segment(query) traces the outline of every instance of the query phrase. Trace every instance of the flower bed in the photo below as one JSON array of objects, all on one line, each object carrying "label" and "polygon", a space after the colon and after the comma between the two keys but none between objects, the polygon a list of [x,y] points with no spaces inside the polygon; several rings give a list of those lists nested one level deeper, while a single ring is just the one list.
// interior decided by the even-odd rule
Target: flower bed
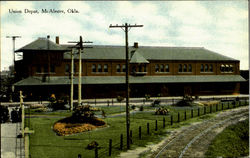
[{"label": "flower bed", "polygon": [[70,123],[70,118],[66,118],[62,120],[60,120],[54,124],[53,129],[57,134],[57,135],[62,136],[74,134],[83,132],[93,130],[97,128],[105,127],[106,125],[106,123],[102,120],[98,118],[95,118],[89,122],[83,123],[79,123],[73,122],[75,123]]}]

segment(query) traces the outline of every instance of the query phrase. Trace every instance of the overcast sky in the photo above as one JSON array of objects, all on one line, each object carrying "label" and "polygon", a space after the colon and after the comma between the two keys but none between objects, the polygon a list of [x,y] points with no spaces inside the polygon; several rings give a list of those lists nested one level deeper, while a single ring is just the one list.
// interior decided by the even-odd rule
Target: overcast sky
[{"label": "overcast sky", "polygon": [[[135,2],[129,1],[92,1],[78,1],[68,2],[70,1],[34,2],[25,1],[15,2],[9,1],[5,2],[1,2],[1,70],[11,65],[13,60],[12,49],[12,40],[5,36],[17,35],[23,37],[16,39],[16,49],[17,49],[35,40],[39,37],[46,37],[48,34],[54,42],[55,35],[60,37],[60,43],[66,43],[69,41],[77,41],[82,34],[84,40],[92,41],[96,44],[105,45],[124,45],[124,32],[120,29],[110,29],[109,24],[123,24],[127,22],[129,24],[141,24],[145,26],[141,28],[132,28],[129,32],[129,45],[133,45],[135,41],[144,46],[160,46],[195,47],[202,47],[236,59],[240,60],[240,69],[244,70],[249,68],[248,39],[248,2],[242,1],[168,1],[139,1]],[[42,9],[47,9],[64,10],[64,13],[42,13]],[[24,13],[24,9],[33,10],[38,10],[39,14],[34,14]],[[74,9],[79,11],[79,13],[68,13],[67,9]],[[23,13],[10,13],[9,9],[12,10],[21,10]]]}]

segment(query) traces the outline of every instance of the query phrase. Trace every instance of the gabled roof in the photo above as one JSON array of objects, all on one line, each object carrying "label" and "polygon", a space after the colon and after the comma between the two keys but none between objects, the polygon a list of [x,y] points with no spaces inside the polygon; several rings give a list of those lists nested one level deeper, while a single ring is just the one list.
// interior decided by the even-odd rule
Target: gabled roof
[{"label": "gabled roof", "polygon": [[[244,78],[239,75],[177,75],[175,76],[144,76],[138,77],[130,76],[130,83],[132,84],[153,83],[205,83],[226,82],[242,82],[246,81]],[[22,86],[43,85],[70,85],[70,80],[68,76],[61,76],[53,77],[51,76],[49,81],[43,82],[42,81],[42,77],[37,77],[33,76],[35,77],[29,77],[20,81],[19,81],[13,85],[18,86]],[[125,84],[125,77],[123,76],[84,76],[80,79],[82,79],[82,84],[86,85],[91,84]],[[75,77],[74,82],[74,84],[78,84],[78,77]]]},{"label": "gabled roof", "polygon": [[[147,60],[193,60],[214,61],[240,61],[220,54],[206,49],[202,47],[156,47],[146,46],[142,46],[136,49],[136,51],[140,52],[141,55]],[[93,45],[93,48],[88,49],[84,49],[84,52],[82,56],[82,59],[92,59],[101,60],[99,59],[107,60],[111,59],[116,60],[125,60],[125,47],[123,46],[113,46],[97,45]],[[66,59],[71,59],[70,53],[66,54],[65,52],[64,57]],[[129,47],[129,53],[135,50],[135,48],[131,47]],[[79,55],[75,55],[75,59],[77,59]]]},{"label": "gabled roof", "polygon": [[144,58],[138,51],[135,51],[132,57],[131,58],[130,63],[139,63],[137,64],[142,63],[149,63],[149,61]]},{"label": "gabled roof", "polygon": [[65,51],[69,49],[67,48],[66,48],[49,40],[46,38],[38,38],[38,39],[32,42],[17,50],[14,52],[22,52],[32,50],[42,50],[59,51]]}]

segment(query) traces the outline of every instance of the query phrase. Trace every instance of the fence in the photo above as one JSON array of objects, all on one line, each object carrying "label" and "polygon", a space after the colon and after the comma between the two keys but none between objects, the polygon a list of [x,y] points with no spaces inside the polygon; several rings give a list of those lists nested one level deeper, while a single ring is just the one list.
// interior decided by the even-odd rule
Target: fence
[{"label": "fence", "polygon": [[[147,122],[144,126],[140,126],[136,129],[130,130],[130,143],[133,144],[133,143],[141,141],[148,138],[152,134],[157,132],[167,127],[168,126],[172,126],[176,123],[179,123],[188,119],[194,118],[195,117],[204,116],[204,115],[237,107],[242,106],[248,105],[248,98],[235,98],[234,100],[230,99],[222,99],[220,103],[211,105],[206,107],[207,106],[196,108],[198,109],[191,109],[176,113],[171,115],[167,115],[162,118],[162,120],[155,120],[154,124]],[[120,140],[115,143],[112,139],[106,140],[109,142],[107,147],[95,148],[94,154],[96,158],[105,157],[109,157],[116,152],[116,153],[120,151],[126,150],[125,148],[126,144],[123,142],[127,140],[124,137],[125,134],[120,134]],[[78,158],[81,158],[81,155],[79,153]]]}]

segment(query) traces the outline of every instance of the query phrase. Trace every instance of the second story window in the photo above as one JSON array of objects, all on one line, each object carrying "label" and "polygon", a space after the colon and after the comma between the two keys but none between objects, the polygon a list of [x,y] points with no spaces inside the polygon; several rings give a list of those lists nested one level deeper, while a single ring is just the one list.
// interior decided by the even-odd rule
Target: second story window
[{"label": "second story window", "polygon": [[205,64],[205,72],[208,72],[208,64]]},{"label": "second story window", "polygon": [[160,72],[164,72],[164,65],[162,63],[160,66]]},{"label": "second story window", "polygon": [[185,63],[183,66],[183,72],[187,72],[187,65]]},{"label": "second story window", "polygon": [[122,72],[126,72],[126,65],[124,65],[126,64],[122,65]]},{"label": "second story window", "polygon": [[168,63],[165,67],[165,71],[168,72],[169,72],[169,67]]},{"label": "second story window", "polygon": [[155,65],[155,72],[159,72],[159,65],[157,65],[159,64]]},{"label": "second story window", "polygon": [[209,71],[212,72],[213,72],[213,65],[211,63],[209,66]]},{"label": "second story window", "polygon": [[190,63],[188,66],[188,72],[192,72],[192,65]]},{"label": "second story window", "polygon": [[96,72],[96,65],[94,63],[92,66],[92,72]]},{"label": "second story window", "polygon": [[233,69],[233,65],[230,65],[229,68],[229,72],[233,72],[234,70]]},{"label": "second story window", "polygon": [[98,72],[102,72],[102,68],[101,64],[98,64]]},{"label": "second story window", "polygon": [[204,65],[202,64],[201,63],[200,72],[204,72]]},{"label": "second story window", "polygon": [[225,72],[225,66],[222,64],[220,67],[221,72]]},{"label": "second story window", "polygon": [[182,72],[182,65],[180,64],[179,63],[178,72]]},{"label": "second story window", "polygon": [[108,72],[108,65],[106,64],[104,64],[104,72]]},{"label": "second story window", "polygon": [[117,65],[116,66],[116,72],[121,72],[121,68],[119,64]]}]

